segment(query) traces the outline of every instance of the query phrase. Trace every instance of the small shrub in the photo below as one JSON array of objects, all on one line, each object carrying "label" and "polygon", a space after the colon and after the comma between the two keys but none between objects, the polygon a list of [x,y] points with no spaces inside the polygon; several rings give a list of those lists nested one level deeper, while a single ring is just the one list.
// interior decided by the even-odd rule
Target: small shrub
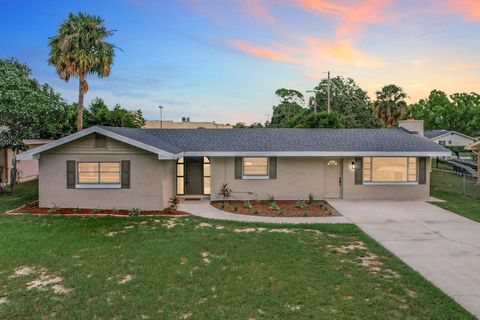
[{"label": "small shrub", "polygon": [[52,203],[52,207],[48,210],[48,213],[53,214],[58,214],[60,212],[60,208],[59,207],[56,203]]},{"label": "small shrub", "polygon": [[73,213],[76,214],[80,214],[81,210],[78,206],[77,207],[73,209]]},{"label": "small shrub", "polygon": [[128,212],[128,216],[133,217],[133,216],[137,216],[141,214],[141,209],[137,208],[133,208]]},{"label": "small shrub", "polygon": [[99,214],[101,211],[101,209],[97,207],[95,208],[93,208],[92,211],[93,214]]},{"label": "small shrub", "polygon": [[169,207],[172,209],[178,210],[177,209],[180,202],[180,198],[176,195],[173,195],[173,196],[169,198]]},{"label": "small shrub", "polygon": [[313,203],[315,200],[315,195],[313,193],[309,193],[308,196],[308,204],[313,204]]},{"label": "small shrub", "polygon": [[237,203],[238,202],[233,202],[232,205],[232,207],[234,211],[238,211],[239,207]]},{"label": "small shrub", "polygon": [[259,209],[255,208],[253,210],[253,214],[256,215],[262,214],[261,213],[261,211]]},{"label": "small shrub", "polygon": [[296,207],[300,209],[304,209],[303,210],[308,208],[308,204],[303,200],[297,200],[295,204]]},{"label": "small shrub", "polygon": [[252,209],[253,207],[252,203],[248,200],[246,201],[244,201],[244,208],[248,209]]},{"label": "small shrub", "polygon": [[111,209],[112,213],[112,214],[116,215],[120,212],[119,211],[116,207],[114,207]]},{"label": "small shrub", "polygon": [[218,195],[222,196],[223,200],[227,201],[228,200],[232,197],[232,193],[233,193],[232,189],[228,187],[228,183],[223,183],[218,194]]},{"label": "small shrub", "polygon": [[267,194],[267,202],[271,203],[275,201],[276,200],[273,194]]},{"label": "small shrub", "polygon": [[303,214],[304,217],[307,217],[308,215],[308,211],[304,211]]},{"label": "small shrub", "polygon": [[283,215],[282,216],[287,214],[287,212],[284,208],[280,208],[278,211],[279,215]]},{"label": "small shrub", "polygon": [[225,201],[221,202],[220,205],[221,209],[225,209],[227,205],[227,202]]},{"label": "small shrub", "polygon": [[270,208],[275,211],[279,211],[280,209],[280,208],[277,203],[278,202],[272,201],[270,204]]}]

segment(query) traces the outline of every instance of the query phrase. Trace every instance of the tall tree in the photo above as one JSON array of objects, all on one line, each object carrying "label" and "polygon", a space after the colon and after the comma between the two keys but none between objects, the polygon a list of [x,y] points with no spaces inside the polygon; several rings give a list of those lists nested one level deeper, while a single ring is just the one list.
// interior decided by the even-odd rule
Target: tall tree
[{"label": "tall tree", "polygon": [[88,91],[87,74],[95,74],[99,77],[105,77],[109,76],[114,56],[114,45],[105,40],[115,32],[107,29],[103,24],[104,20],[100,17],[82,13],[74,14],[70,13],[68,17],[60,26],[57,34],[49,39],[50,52],[48,63],[54,65],[60,78],[67,81],[72,77],[79,77],[79,91],[77,121],[77,131],[83,130],[83,121],[84,95]]},{"label": "tall tree", "polygon": [[376,91],[376,99],[374,103],[374,113],[378,120],[380,120],[386,127],[390,128],[397,124],[407,113],[407,104],[404,100],[407,98],[407,94],[403,90],[403,89],[393,84],[384,86],[380,91]]},{"label": "tall tree", "polygon": [[302,93],[298,91],[293,89],[288,89],[282,88],[275,91],[277,96],[280,100],[279,104],[273,107],[273,111],[272,118],[269,124],[270,127],[290,127],[289,122],[305,108],[303,108],[304,102],[304,97]]},{"label": "tall tree", "polygon": [[[338,76],[330,79],[331,106],[331,110],[337,113],[345,128],[373,128],[380,126],[373,114],[370,99],[366,91],[359,87],[352,78]],[[324,78],[314,90],[315,94],[309,101],[309,107],[318,111],[327,111],[328,87],[328,80]]]},{"label": "tall tree", "polygon": [[475,136],[480,135],[480,95],[477,93],[455,93],[449,97],[445,92],[438,90],[432,90],[427,99],[421,99],[416,103],[409,106],[408,117],[424,120],[425,128],[430,130],[435,129],[442,129],[460,132],[469,135]]},{"label": "tall tree", "polygon": [[[16,153],[25,149],[26,147],[22,140],[28,139],[49,138],[57,138],[63,135],[65,121],[67,117],[66,111],[67,104],[58,93],[57,93],[47,84],[41,84],[36,80],[31,78],[31,71],[29,67],[15,60],[0,60],[0,128],[0,149],[11,149]],[[16,161],[14,161],[14,166],[11,175],[10,184],[8,192],[12,192],[17,177],[16,166]]]}]

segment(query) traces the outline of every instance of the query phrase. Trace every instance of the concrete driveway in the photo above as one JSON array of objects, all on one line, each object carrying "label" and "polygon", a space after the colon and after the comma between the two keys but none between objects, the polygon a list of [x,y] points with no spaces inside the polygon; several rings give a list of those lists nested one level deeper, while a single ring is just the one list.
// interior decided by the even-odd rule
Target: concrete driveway
[{"label": "concrete driveway", "polygon": [[478,318],[480,318],[480,223],[467,219],[426,202],[414,201],[360,201],[330,200],[330,204],[351,221],[406,263],[454,299]]}]

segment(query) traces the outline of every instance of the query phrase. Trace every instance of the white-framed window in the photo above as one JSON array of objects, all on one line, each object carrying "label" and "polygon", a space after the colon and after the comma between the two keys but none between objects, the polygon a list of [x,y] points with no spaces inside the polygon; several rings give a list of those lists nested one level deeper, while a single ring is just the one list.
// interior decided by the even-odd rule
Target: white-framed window
[{"label": "white-framed window", "polygon": [[418,181],[417,158],[413,157],[363,157],[363,182],[367,184],[371,183],[373,184],[377,183],[382,184],[380,183],[388,184],[417,183]]},{"label": "white-framed window", "polygon": [[121,187],[121,175],[120,162],[77,162],[77,188],[101,187],[112,188],[117,188]]},{"label": "white-framed window", "polygon": [[243,179],[269,179],[269,157],[244,157],[242,161],[242,173]]}]

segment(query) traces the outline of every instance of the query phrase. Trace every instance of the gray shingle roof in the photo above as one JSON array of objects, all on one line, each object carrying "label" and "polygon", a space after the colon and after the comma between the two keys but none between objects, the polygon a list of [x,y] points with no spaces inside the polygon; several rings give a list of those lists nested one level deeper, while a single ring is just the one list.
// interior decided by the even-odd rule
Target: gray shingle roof
[{"label": "gray shingle roof", "polygon": [[444,130],[425,130],[424,134],[428,139],[432,139],[436,137],[440,136],[449,132],[450,131]]},{"label": "gray shingle roof", "polygon": [[329,152],[449,152],[448,150],[424,137],[410,133],[403,129],[304,129],[282,128],[220,129],[141,129],[110,127],[100,127],[103,129],[171,153],[190,152],[283,152],[291,151],[296,152],[318,151]]}]

